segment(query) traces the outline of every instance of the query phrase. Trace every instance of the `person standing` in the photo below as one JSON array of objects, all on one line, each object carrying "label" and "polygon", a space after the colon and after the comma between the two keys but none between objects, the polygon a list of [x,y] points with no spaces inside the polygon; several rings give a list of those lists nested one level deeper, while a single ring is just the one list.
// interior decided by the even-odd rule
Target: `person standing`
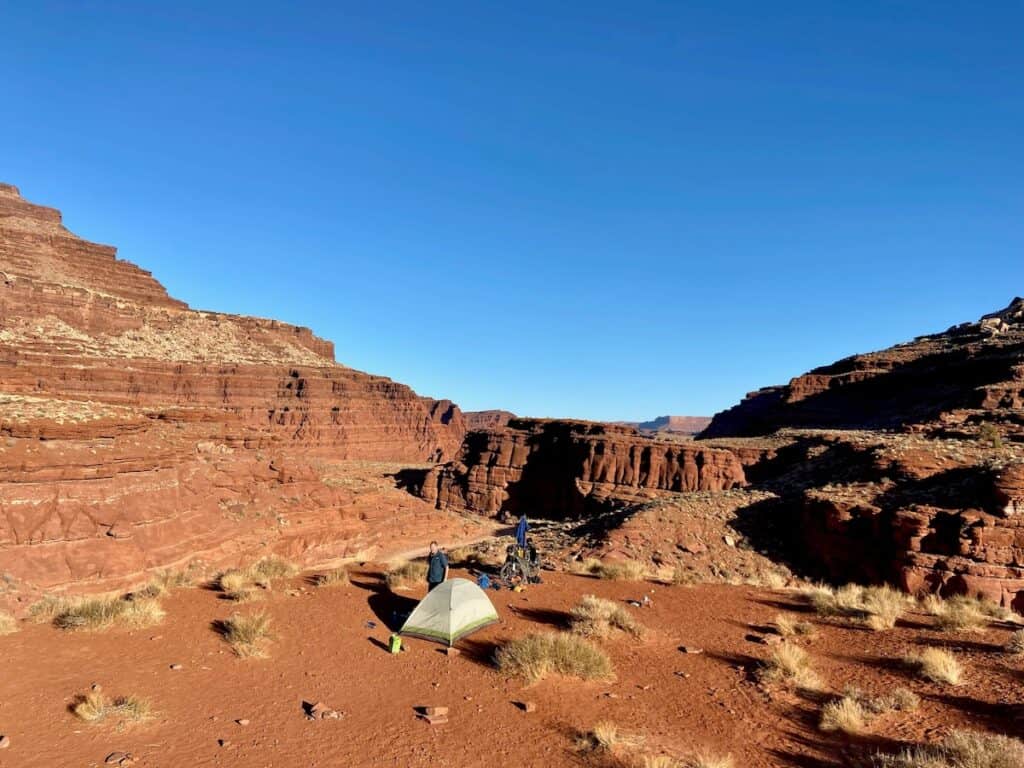
[{"label": "person standing", "polygon": [[440,550],[436,541],[431,541],[429,549],[427,576],[428,592],[431,591],[442,583],[447,580],[449,569],[449,562],[445,553]]}]

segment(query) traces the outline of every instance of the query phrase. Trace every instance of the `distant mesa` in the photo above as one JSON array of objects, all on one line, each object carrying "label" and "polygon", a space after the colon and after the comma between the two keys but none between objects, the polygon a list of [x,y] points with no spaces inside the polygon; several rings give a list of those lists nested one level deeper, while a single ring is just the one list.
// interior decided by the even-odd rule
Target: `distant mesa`
[{"label": "distant mesa", "polygon": [[641,422],[616,422],[624,425],[633,427],[643,432],[668,432],[686,435],[696,435],[705,429],[711,423],[711,417],[697,416],[666,415],[657,417],[653,420]]},{"label": "distant mesa", "polygon": [[467,411],[463,413],[467,429],[471,431],[501,428],[508,424],[509,421],[516,418],[516,414],[509,411],[493,409],[491,410],[471,411]]}]

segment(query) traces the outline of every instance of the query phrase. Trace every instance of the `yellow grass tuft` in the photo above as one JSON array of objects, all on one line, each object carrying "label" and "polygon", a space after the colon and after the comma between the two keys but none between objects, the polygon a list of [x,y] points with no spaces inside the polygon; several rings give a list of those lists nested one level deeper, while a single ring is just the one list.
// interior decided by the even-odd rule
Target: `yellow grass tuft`
[{"label": "yellow grass tuft", "polygon": [[298,573],[299,569],[294,563],[276,556],[267,556],[244,568],[231,568],[220,574],[217,580],[217,586],[224,595],[235,602],[245,602],[257,599],[261,596],[259,590],[271,590],[274,581],[291,577]]},{"label": "yellow grass tuft", "polygon": [[825,585],[816,585],[806,593],[809,601],[819,615],[825,617],[843,617],[855,619],[862,622],[873,630],[880,631],[893,628],[909,603],[908,596],[886,585],[866,587],[854,584],[848,584],[835,590]]},{"label": "yellow grass tuft", "polygon": [[530,682],[535,682],[554,674],[586,680],[607,679],[612,678],[613,670],[611,660],[601,649],[581,637],[567,633],[530,634],[511,640],[497,650],[495,654],[496,666],[504,673],[524,678]]},{"label": "yellow grass tuft", "polygon": [[904,661],[907,665],[916,670],[918,676],[929,681],[946,683],[952,685],[958,685],[962,679],[963,669],[952,653],[940,648],[927,648],[919,654],[912,655],[905,657]]},{"label": "yellow grass tuft", "polygon": [[338,568],[329,571],[316,577],[316,587],[330,587],[345,586],[351,583],[349,574],[347,569],[343,568]]},{"label": "yellow grass tuft", "polygon": [[758,673],[761,680],[768,682],[779,682],[793,685],[801,689],[812,691],[821,690],[822,682],[811,666],[809,657],[803,649],[787,641],[776,646],[768,660],[764,661]]},{"label": "yellow grass tuft", "polygon": [[846,695],[841,698],[829,702],[823,707],[820,720],[819,727],[822,731],[831,732],[838,731],[848,734],[860,734],[865,728],[869,717],[861,703],[855,696]]},{"label": "yellow grass tuft", "polygon": [[0,611],[0,636],[14,633],[19,629],[18,624],[14,617],[10,614],[4,611]]},{"label": "yellow grass tuft", "polygon": [[238,656],[244,658],[257,657],[261,658],[267,656],[266,644],[273,636],[270,628],[271,618],[263,611],[250,614],[234,614],[221,624],[221,630],[224,637]]},{"label": "yellow grass tuft", "polygon": [[386,582],[389,588],[393,590],[407,589],[411,587],[425,584],[427,573],[427,562],[420,560],[395,563],[388,571],[386,575]]},{"label": "yellow grass tuft", "polygon": [[72,711],[76,717],[86,722],[97,723],[113,717],[119,718],[122,723],[134,723],[148,719],[151,715],[151,707],[148,701],[134,696],[123,696],[111,700],[98,690],[93,690],[79,697],[72,707]]},{"label": "yellow grass tuft", "polygon": [[577,742],[577,747],[583,752],[602,752],[614,754],[619,754],[627,750],[633,750],[639,747],[644,741],[640,735],[628,734],[620,730],[617,725],[609,721],[600,721],[588,732],[581,734]]},{"label": "yellow grass tuft", "polygon": [[585,595],[580,602],[570,611],[570,625],[573,632],[582,636],[603,638],[618,630],[639,638],[644,635],[645,629],[634,617],[626,607],[610,600],[599,598],[593,595]]},{"label": "yellow grass tuft", "polygon": [[647,570],[643,564],[638,561],[630,560],[618,560],[610,562],[599,561],[597,566],[590,572],[602,579],[616,581],[641,581],[647,579]]},{"label": "yellow grass tuft", "polygon": [[36,614],[50,616],[54,625],[60,629],[73,630],[101,631],[115,627],[125,627],[136,628],[152,626],[162,621],[165,614],[157,600],[144,598],[136,599],[114,596],[98,596],[49,603]]},{"label": "yellow grass tuft", "polygon": [[789,615],[783,614],[776,615],[774,623],[778,632],[782,637],[789,638],[800,636],[806,637],[810,637],[817,633],[814,625],[809,622],[797,620]]},{"label": "yellow grass tuft", "polygon": [[689,768],[734,768],[734,763],[731,755],[726,755],[722,756],[704,752],[696,755],[683,764]]},{"label": "yellow grass tuft", "polygon": [[1004,647],[1005,647],[1006,652],[1019,655],[1024,654],[1024,630],[1018,630],[1012,634]]},{"label": "yellow grass tuft", "polygon": [[877,768],[1018,768],[1024,765],[1024,742],[1008,736],[962,730],[955,730],[939,744],[917,746],[893,755],[876,755],[871,764]]}]

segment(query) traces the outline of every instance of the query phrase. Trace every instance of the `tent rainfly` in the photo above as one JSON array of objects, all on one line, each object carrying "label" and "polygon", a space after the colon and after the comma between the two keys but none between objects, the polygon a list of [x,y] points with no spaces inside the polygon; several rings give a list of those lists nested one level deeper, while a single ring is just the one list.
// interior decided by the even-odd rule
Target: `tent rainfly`
[{"label": "tent rainfly", "polygon": [[498,616],[486,593],[473,582],[460,578],[455,578],[442,583],[426,595],[413,611],[401,629],[399,634],[417,637],[452,646],[455,642],[477,630],[498,621]]}]

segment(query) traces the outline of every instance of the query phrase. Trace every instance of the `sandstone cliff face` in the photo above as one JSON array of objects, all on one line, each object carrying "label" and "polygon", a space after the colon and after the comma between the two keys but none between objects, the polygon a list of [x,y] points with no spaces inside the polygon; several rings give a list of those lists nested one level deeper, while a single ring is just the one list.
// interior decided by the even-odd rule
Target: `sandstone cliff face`
[{"label": "sandstone cliff face", "polygon": [[476,431],[504,427],[512,419],[516,418],[515,414],[511,412],[502,410],[486,410],[482,411],[469,411],[464,413],[467,431]]},{"label": "sandstone cliff face", "polygon": [[275,519],[299,509],[308,512],[302,552],[319,557],[346,550],[344,494],[322,483],[316,467],[320,460],[427,462],[455,456],[466,428],[461,413],[453,403],[422,398],[406,386],[334,363],[333,346],[306,329],[271,320],[195,311],[171,297],[149,273],[116,257],[114,248],[84,241],[63,228],[58,211],[25,202],[14,187],[0,184],[0,571],[13,580],[43,587],[81,583],[110,584],[190,556],[210,555],[287,538]]},{"label": "sandstone cliff face", "polygon": [[749,395],[740,404],[716,415],[703,437],[763,435],[784,427],[866,429],[917,427],[969,435],[983,421],[994,423],[1007,434],[1024,440],[1024,299],[1016,298],[1005,310],[987,315],[976,323],[968,323],[878,352],[853,356],[795,378],[788,385],[765,388]]},{"label": "sandstone cliff face", "polygon": [[579,517],[611,497],[654,491],[726,490],[746,482],[740,461],[729,451],[652,440],[627,427],[585,422],[525,419],[512,419],[506,427],[468,433],[459,460],[430,471],[422,481],[421,495],[441,508],[465,509],[488,515],[501,512],[550,518]]}]

